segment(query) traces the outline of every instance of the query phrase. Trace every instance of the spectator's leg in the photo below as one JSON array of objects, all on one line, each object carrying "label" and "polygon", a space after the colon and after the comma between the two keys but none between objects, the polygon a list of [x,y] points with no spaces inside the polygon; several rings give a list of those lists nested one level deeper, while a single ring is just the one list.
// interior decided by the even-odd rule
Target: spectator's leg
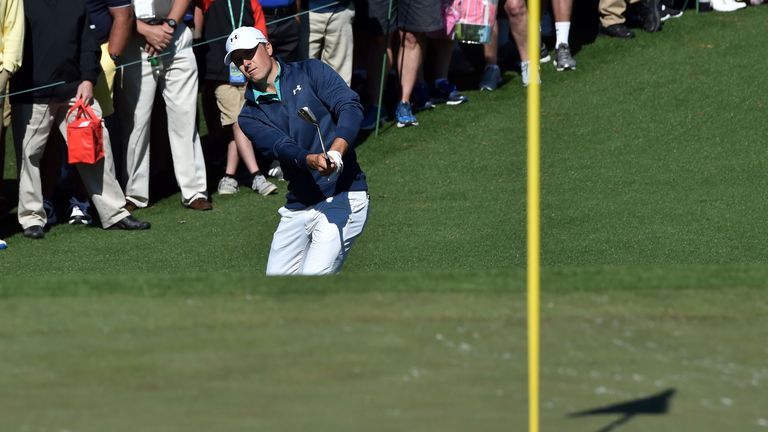
[{"label": "spectator's leg", "polygon": [[378,105],[378,100],[380,83],[382,75],[381,75],[383,56],[386,46],[387,54],[387,63],[385,67],[385,74],[392,68],[392,51],[387,42],[391,38],[388,36],[381,35],[379,36],[371,36],[367,60],[368,69],[367,84],[370,101],[368,102],[373,105]]},{"label": "spectator's leg", "polygon": [[240,159],[238,155],[238,148],[234,139],[228,142],[227,149],[227,158],[225,171],[225,175],[229,177],[235,177],[237,169]]},{"label": "spectator's leg", "polygon": [[149,138],[150,122],[157,85],[157,77],[143,50],[143,44],[138,36],[134,36],[124,54],[125,63],[139,62],[129,67],[122,68],[119,73],[120,77],[115,84],[115,98],[118,111],[116,121],[120,123],[123,136],[121,143],[124,147],[123,160],[126,166],[118,169],[119,173],[125,172],[125,192],[126,198],[138,207],[146,207],[149,200],[150,155]]},{"label": "spectator's leg", "polygon": [[[283,21],[268,25],[267,29],[269,38],[274,50],[274,54],[287,62],[291,62],[300,60],[299,46],[300,24],[294,17]],[[267,21],[270,22],[270,17],[267,17]]]},{"label": "spectator's leg", "polygon": [[498,51],[499,29],[499,24],[495,19],[492,25],[491,36],[489,43],[485,44],[483,48],[483,52],[485,61],[485,66],[479,85],[480,90],[492,91],[498,88],[498,86],[501,82],[501,71],[498,65]]},{"label": "spectator's leg", "polygon": [[521,61],[526,62],[530,59],[527,49],[528,39],[528,18],[525,0],[506,0],[504,5],[510,24],[510,30],[519,53]]},{"label": "spectator's leg", "polygon": [[241,109],[244,104],[244,98],[245,86],[234,86],[226,84],[218,84],[215,89],[215,97],[221,125],[227,130],[230,139],[227,149],[227,162],[225,172],[227,176],[234,177],[236,173],[238,163],[241,159],[251,174],[255,173],[259,170],[252,144],[248,138],[244,135],[237,122],[237,118]]},{"label": "spectator's leg", "polygon": [[43,199],[40,172],[40,163],[53,123],[53,117],[50,106],[46,104],[14,104],[12,111],[12,120],[15,144],[21,153],[19,179],[18,220],[22,228],[26,229],[32,226],[45,226],[47,222],[46,214],[43,205]]},{"label": "spectator's leg", "polygon": [[359,20],[364,20],[364,27],[368,37],[368,42],[366,47],[367,55],[367,90],[369,98],[368,103],[369,107],[378,104],[379,90],[382,79],[382,63],[386,52],[385,78],[393,63],[393,54],[391,46],[392,36],[397,27],[395,20],[399,5],[399,0],[367,0],[367,16],[359,17]]},{"label": "spectator's leg", "polygon": [[[10,123],[10,107],[7,97],[3,97],[0,101],[0,181],[4,180],[5,152],[6,147],[5,144],[7,127]],[[10,75],[7,71],[0,71],[0,95],[6,95],[7,86]],[[1,208],[0,211],[4,211]]]},{"label": "spectator's leg", "polygon": [[232,129],[233,129],[234,143],[236,147],[236,151],[242,159],[242,160],[250,174],[254,174],[260,170],[256,159],[252,144],[250,141],[242,131],[238,123],[234,123]]},{"label": "spectator's leg", "polygon": [[322,60],[333,68],[345,81],[349,85],[351,84],[353,64],[352,64],[354,47],[353,24],[355,13],[354,6],[350,3],[349,8],[338,9],[331,14],[328,18],[327,30],[325,36],[325,41],[322,53]]},{"label": "spectator's leg", "polygon": [[483,45],[483,53],[486,67],[489,66],[498,64],[498,42],[499,36],[498,23],[494,20],[492,27],[491,37],[489,42]]},{"label": "spectator's leg", "polygon": [[555,46],[557,47],[561,44],[569,45],[569,37],[573,4],[573,0],[552,0],[552,3],[555,20],[556,42]]},{"label": "spectator's leg", "polygon": [[308,15],[309,19],[309,29],[308,52],[309,58],[317,59],[321,59],[325,36],[329,18],[331,14],[327,13],[310,12]]},{"label": "spectator's leg", "polygon": [[439,38],[435,39],[432,39],[432,45],[434,49],[435,62],[434,71],[434,78],[436,81],[442,79],[447,79],[454,46],[453,40]]},{"label": "spectator's leg", "polygon": [[[124,207],[126,199],[115,177],[109,132],[104,128],[103,133],[104,144],[104,157],[95,164],[76,164],[84,185],[99,214],[101,222],[103,228],[107,228],[131,214]],[[67,105],[63,104],[56,108],[55,121],[59,126],[61,133],[66,137],[67,120],[66,122]],[[92,108],[97,115],[101,116],[101,108],[98,101],[94,101]]]},{"label": "spectator's leg", "polygon": [[400,33],[401,40],[400,51],[398,54],[398,69],[400,77],[401,89],[401,101],[406,103],[410,101],[413,90],[418,78],[419,69],[421,65],[426,37],[424,33],[417,33],[401,30]]},{"label": "spectator's leg", "polygon": [[569,39],[571,23],[571,17],[573,0],[553,0],[553,6],[555,21],[555,31],[556,35],[555,52],[555,66],[557,71],[572,70],[576,68],[576,63],[571,54]]},{"label": "spectator's leg", "polygon": [[625,21],[624,13],[626,9],[626,5],[625,0],[599,0],[599,4],[598,6],[600,17],[601,27],[606,28],[612,25],[623,24]]},{"label": "spectator's leg", "polygon": [[573,4],[573,0],[552,0],[552,6],[556,23],[559,22],[570,22],[571,20]]},{"label": "spectator's leg", "polygon": [[160,83],[168,117],[170,148],[177,182],[181,190],[183,204],[186,205],[198,198],[207,198],[207,186],[206,169],[200,140],[195,122],[197,103],[197,93],[198,83],[197,64],[191,47],[192,41],[192,31],[185,27],[176,41],[176,53],[172,61],[167,67],[163,78]]}]

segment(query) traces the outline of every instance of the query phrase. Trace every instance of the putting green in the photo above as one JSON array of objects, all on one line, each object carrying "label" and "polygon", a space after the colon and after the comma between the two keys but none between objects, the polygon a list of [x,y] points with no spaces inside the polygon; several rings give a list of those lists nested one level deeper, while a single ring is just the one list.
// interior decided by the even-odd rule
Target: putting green
[{"label": "putting green", "polygon": [[[0,303],[0,402],[0,431],[240,431],[244,430],[321,431],[487,431],[524,430],[526,423],[524,296],[520,293],[464,293],[394,293],[186,296],[151,298],[126,295],[48,298],[9,298]],[[621,426],[621,431],[690,431],[761,430],[767,421],[763,397],[768,380],[766,327],[768,311],[760,289],[736,289],[728,291],[610,291],[545,294],[543,301],[542,423],[545,430],[594,431],[622,418],[622,414],[568,418],[567,414],[646,397],[675,388],[667,413],[636,415]]]}]

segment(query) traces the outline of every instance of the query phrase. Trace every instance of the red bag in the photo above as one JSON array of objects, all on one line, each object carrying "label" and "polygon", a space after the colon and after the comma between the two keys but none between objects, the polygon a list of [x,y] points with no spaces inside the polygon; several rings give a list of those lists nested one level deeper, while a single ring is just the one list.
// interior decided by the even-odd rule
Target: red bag
[{"label": "red bag", "polygon": [[102,119],[95,114],[91,107],[84,104],[82,99],[78,99],[66,115],[68,121],[71,114],[76,111],[76,117],[68,124],[67,129],[68,161],[71,164],[79,163],[94,164],[104,157],[103,138]]}]

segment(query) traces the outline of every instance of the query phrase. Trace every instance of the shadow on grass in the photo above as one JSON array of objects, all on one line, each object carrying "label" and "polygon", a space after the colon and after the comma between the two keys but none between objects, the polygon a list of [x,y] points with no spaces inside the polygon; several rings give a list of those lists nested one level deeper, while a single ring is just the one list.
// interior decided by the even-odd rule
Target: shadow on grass
[{"label": "shadow on grass", "polygon": [[671,388],[653,396],[596,408],[569,414],[572,418],[596,415],[604,415],[619,414],[622,416],[597,431],[598,432],[609,432],[628,422],[637,415],[662,415],[668,413],[671,399],[676,392],[676,389]]}]

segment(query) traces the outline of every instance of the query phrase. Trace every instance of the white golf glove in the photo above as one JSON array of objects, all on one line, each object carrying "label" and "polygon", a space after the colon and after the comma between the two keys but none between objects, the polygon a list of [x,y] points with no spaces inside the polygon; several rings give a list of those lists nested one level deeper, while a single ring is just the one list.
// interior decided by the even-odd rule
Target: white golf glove
[{"label": "white golf glove", "polygon": [[329,158],[336,166],[335,171],[329,175],[329,181],[336,181],[342,172],[343,170],[343,165],[342,156],[340,152],[333,150],[326,152]]}]

